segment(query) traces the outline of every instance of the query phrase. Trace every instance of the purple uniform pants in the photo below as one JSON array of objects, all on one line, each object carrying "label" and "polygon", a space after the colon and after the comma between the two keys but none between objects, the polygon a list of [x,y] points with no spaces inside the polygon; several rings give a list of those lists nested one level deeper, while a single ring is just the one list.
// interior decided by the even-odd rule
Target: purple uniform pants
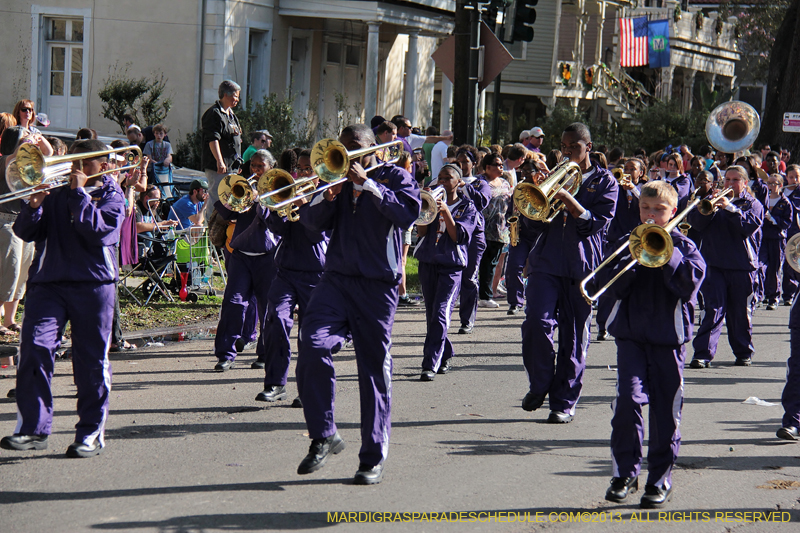
[{"label": "purple uniform pants", "polygon": [[444,268],[430,263],[420,262],[418,267],[419,277],[424,299],[426,311],[427,331],[423,351],[422,369],[437,372],[441,364],[454,356],[452,344],[447,336],[447,331],[450,324],[451,311],[461,280],[462,271],[453,272],[451,267]]},{"label": "purple uniform pants", "polygon": [[780,285],[780,269],[784,261],[784,257],[785,239],[763,239],[760,253],[764,267],[764,289],[765,297],[768,302],[777,302],[781,292]]},{"label": "purple uniform pants", "polygon": [[793,327],[790,331],[790,356],[787,361],[787,373],[786,382],[781,399],[784,412],[782,423],[782,427],[791,427],[800,428],[800,329]]},{"label": "purple uniform pants", "polygon": [[476,232],[470,242],[468,249],[468,259],[467,266],[462,272],[460,287],[460,301],[459,314],[461,326],[474,325],[477,311],[479,282],[478,275],[478,266],[481,262],[486,246],[485,236],[483,230],[478,233]]},{"label": "purple uniform pants", "polygon": [[290,335],[293,324],[293,312],[296,304],[299,308],[298,315],[298,323],[302,325],[302,317],[307,307],[312,291],[320,279],[321,272],[305,272],[288,270],[284,271],[279,270],[270,287],[267,312],[262,336],[264,340],[265,350],[265,388],[274,385],[286,385],[291,355]]},{"label": "purple uniform pants", "polygon": [[752,341],[752,314],[755,303],[754,292],[756,273],[742,270],[726,270],[709,266],[701,288],[705,305],[701,324],[693,341],[694,359],[712,361],[716,353],[724,321],[727,327],[729,344],[736,359],[747,359],[753,357],[754,349]]},{"label": "purple uniform pants", "polygon": [[509,246],[505,275],[505,284],[507,292],[507,301],[510,307],[522,307],[524,304],[524,292],[525,288],[524,281],[522,274],[529,255],[534,243],[520,237],[517,246]]},{"label": "purple uniform pants", "polygon": [[[526,318],[522,325],[523,362],[529,379],[531,393],[537,396],[549,395],[550,410],[573,414],[581,392],[583,375],[590,334],[591,307],[580,294],[578,281],[539,272],[529,277],[526,292],[527,299]],[[558,326],[558,353],[554,348],[554,329]]]},{"label": "purple uniform pants", "polygon": [[53,376],[55,352],[60,346],[60,334],[68,320],[72,326],[72,352],[74,381],[78,392],[77,410],[79,418],[75,440],[92,446],[96,440],[103,446],[111,383],[111,368],[108,358],[114,309],[115,283],[64,282],[60,283],[29,284],[25,304],[25,315],[21,331],[19,366],[17,370],[16,397],[18,409],[18,423],[14,433],[26,435],[49,435],[52,429],[53,401],[51,382]]},{"label": "purple uniform pants", "polygon": [[605,330],[607,321],[616,301],[613,297],[604,294],[598,299],[597,304],[596,322],[600,330]]},{"label": "purple uniform pants", "polygon": [[[227,265],[228,281],[225,289],[215,341],[215,354],[219,361],[234,360],[237,354],[235,343],[239,338],[248,335],[243,330],[247,310],[251,299],[255,297],[257,304],[259,323],[263,323],[270,286],[275,275],[274,254],[270,252],[262,255],[250,256],[239,253],[232,253]],[[259,338],[258,354],[264,354],[263,338]]]},{"label": "purple uniform pants", "polygon": [[679,452],[681,438],[679,429],[683,400],[683,372],[685,356],[685,346],[658,346],[617,339],[617,357],[618,375],[616,399],[611,404],[613,412],[611,442],[612,464],[612,477],[635,477],[639,475],[642,463],[644,432],[642,406],[649,404],[649,421],[648,472],[647,483],[669,489],[671,485],[671,473]]},{"label": "purple uniform pants", "polygon": [[798,273],[787,264],[784,258],[783,266],[782,285],[783,298],[784,302],[791,302],[798,290]]},{"label": "purple uniform pants", "polygon": [[[255,296],[253,296],[248,303],[241,337],[248,343],[255,341],[258,339],[261,329],[261,324],[259,323],[258,306]],[[231,254],[224,245],[222,249],[225,262],[228,266]],[[259,355],[263,355],[263,352],[257,350]],[[259,348],[261,348],[261,343],[259,343]]]},{"label": "purple uniform pants", "polygon": [[297,383],[310,438],[316,439],[329,437],[338,431],[334,420],[334,404],[336,380],[332,356],[344,343],[348,333],[352,333],[358,371],[361,406],[361,432],[362,444],[359,454],[360,462],[372,466],[382,463],[387,458],[391,424],[391,392],[392,358],[390,352],[393,321],[398,302],[398,285],[370,279],[347,276],[332,272],[326,272],[313,292],[301,328],[301,341],[296,370]]}]

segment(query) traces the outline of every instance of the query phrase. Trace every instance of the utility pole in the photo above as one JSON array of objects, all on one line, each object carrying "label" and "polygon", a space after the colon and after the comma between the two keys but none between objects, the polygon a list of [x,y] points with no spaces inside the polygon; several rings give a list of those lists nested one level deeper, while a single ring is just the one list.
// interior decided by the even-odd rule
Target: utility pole
[{"label": "utility pole", "polygon": [[474,145],[476,140],[477,96],[478,66],[479,27],[480,15],[477,2],[465,0],[457,0],[454,31],[455,41],[455,58],[469,57],[469,68],[456,68],[454,73],[453,96],[453,125],[454,143],[458,145],[466,143]]}]

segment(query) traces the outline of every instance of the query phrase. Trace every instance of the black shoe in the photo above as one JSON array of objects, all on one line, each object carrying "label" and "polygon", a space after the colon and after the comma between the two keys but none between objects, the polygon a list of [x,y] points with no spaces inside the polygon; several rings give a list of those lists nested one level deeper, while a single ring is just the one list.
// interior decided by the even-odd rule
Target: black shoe
[{"label": "black shoe", "polygon": [[628,495],[637,492],[638,488],[638,477],[613,477],[611,480],[610,486],[607,490],[605,497],[606,500],[614,502],[621,503],[626,500]]},{"label": "black shoe", "polygon": [[265,369],[265,362],[260,361],[256,360],[251,365],[251,369],[258,369],[262,370]]},{"label": "black shoe", "polygon": [[784,299],[783,304],[785,306],[791,306],[792,304],[792,300],[790,299],[788,300]]},{"label": "black shoe", "polygon": [[74,442],[70,444],[66,451],[66,456],[72,458],[88,458],[100,454],[102,450],[102,447],[96,439],[92,445],[88,445],[81,442]]},{"label": "black shoe", "polygon": [[48,435],[29,435],[13,434],[15,435],[3,437],[0,441],[0,448],[11,450],[23,451],[26,450],[43,450],[47,448],[48,444]]},{"label": "black shoe", "polygon": [[451,366],[451,359],[447,359],[447,360],[441,363],[440,367],[437,372],[439,374],[447,374],[452,369]]},{"label": "black shoe", "polygon": [[415,306],[419,306],[420,302],[411,298],[407,295],[400,297],[398,303],[399,306],[410,307]]},{"label": "black shoe", "polygon": [[383,471],[383,464],[372,466],[362,463],[360,463],[358,470],[355,475],[353,481],[354,485],[368,485],[377,484],[382,481]]},{"label": "black shoe", "polygon": [[15,398],[16,396],[16,390],[17,389],[13,388],[9,390],[7,394],[7,398]]},{"label": "black shoe", "polygon": [[611,337],[605,329],[599,329],[597,337],[597,341],[603,341],[607,340]]},{"label": "black shoe", "polygon": [[460,334],[471,334],[473,331],[474,327],[472,324],[468,324],[464,325],[462,324],[458,332]]},{"label": "black shoe", "polygon": [[507,315],[511,316],[512,315],[518,315],[522,310],[522,306],[514,305],[515,306],[511,306],[507,312]]},{"label": "black shoe", "polygon": [[532,392],[528,392],[525,396],[522,402],[522,408],[527,411],[534,411],[540,407],[544,404],[545,395],[538,396],[533,394]]},{"label": "black shoe", "polygon": [[800,435],[800,433],[796,427],[788,426],[790,427],[783,427],[776,431],[776,437],[787,440],[797,440]]},{"label": "black shoe", "polygon": [[735,361],[734,365],[737,366],[751,366],[752,361],[749,357],[747,358],[737,358]]},{"label": "black shoe", "polygon": [[573,420],[574,416],[570,414],[556,411],[551,411],[549,416],[547,420],[548,423],[561,424],[565,424],[570,422]]},{"label": "black shoe", "polygon": [[337,431],[335,434],[327,438],[313,439],[310,446],[308,455],[302,460],[298,468],[297,473],[301,475],[308,474],[316,471],[323,467],[327,461],[329,454],[337,454],[345,449],[345,443],[341,438]]},{"label": "black shoe", "polygon": [[265,388],[265,390],[261,392],[257,395],[255,399],[256,401],[271,402],[282,400],[285,400],[287,397],[285,386],[276,385],[272,385]]},{"label": "black shoe", "polygon": [[302,402],[299,396],[293,400],[293,401],[291,405],[292,408],[301,408],[303,407]]},{"label": "black shoe", "polygon": [[433,381],[436,375],[432,370],[423,370],[420,376],[420,381]]},{"label": "black shoe", "polygon": [[232,360],[225,360],[215,365],[214,370],[220,372],[224,372],[231,369],[234,365],[234,361]]},{"label": "black shoe", "polygon": [[778,305],[774,302],[769,302],[771,303],[767,304],[766,309],[767,310],[769,311],[776,310],[777,306]]},{"label": "black shoe", "polygon": [[660,508],[670,500],[672,493],[672,487],[665,489],[654,485],[646,484],[645,489],[640,502],[640,507],[645,509]]},{"label": "black shoe", "polygon": [[708,368],[711,366],[709,360],[697,359],[692,359],[689,366],[692,368],[697,369]]}]

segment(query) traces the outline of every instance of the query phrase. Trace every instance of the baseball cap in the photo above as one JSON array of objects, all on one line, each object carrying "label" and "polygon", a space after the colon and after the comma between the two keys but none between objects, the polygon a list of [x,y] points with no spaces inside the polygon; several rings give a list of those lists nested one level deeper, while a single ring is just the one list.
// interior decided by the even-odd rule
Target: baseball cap
[{"label": "baseball cap", "polygon": [[191,182],[189,191],[193,191],[199,188],[201,188],[205,190],[208,190],[208,184],[206,180],[204,180],[196,179]]},{"label": "baseball cap", "polygon": [[530,130],[523,130],[519,135],[519,140],[522,141],[522,140],[527,138],[531,136]]},{"label": "baseball cap", "polygon": [[535,127],[531,130],[530,131],[530,135],[537,138],[542,137],[545,135],[543,131],[540,127]]},{"label": "baseball cap", "polygon": [[272,139],[273,137],[271,133],[266,129],[262,129],[264,130],[259,130],[262,134],[266,135],[268,138]]}]

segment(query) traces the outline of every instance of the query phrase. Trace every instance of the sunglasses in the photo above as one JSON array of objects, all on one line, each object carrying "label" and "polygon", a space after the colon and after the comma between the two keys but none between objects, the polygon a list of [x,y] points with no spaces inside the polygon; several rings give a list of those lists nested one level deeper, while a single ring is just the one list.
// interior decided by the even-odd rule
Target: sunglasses
[{"label": "sunglasses", "polygon": [[28,112],[32,113],[33,112],[33,108],[25,107],[20,109],[21,112]]}]

